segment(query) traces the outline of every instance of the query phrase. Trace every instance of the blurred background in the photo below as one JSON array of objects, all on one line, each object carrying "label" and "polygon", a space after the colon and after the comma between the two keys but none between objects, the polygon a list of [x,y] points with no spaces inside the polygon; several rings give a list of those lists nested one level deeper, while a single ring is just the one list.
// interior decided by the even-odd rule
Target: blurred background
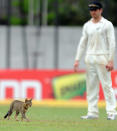
[{"label": "blurred background", "polygon": [[[26,68],[31,69],[73,69],[74,58],[76,54],[76,50],[80,37],[81,37],[82,27],[85,22],[90,19],[88,8],[88,4],[90,0],[33,0],[0,0],[0,68],[3,69],[7,68],[14,69],[22,69]],[[117,22],[117,7],[116,9],[117,1],[115,0],[101,0],[102,4],[103,4],[104,8],[103,16],[105,17],[113,23],[115,27],[115,32],[117,37],[117,28],[116,30]],[[85,65],[82,61],[81,64],[80,69],[85,69]],[[117,64],[115,61],[115,68],[117,68]]]},{"label": "blurred background", "polygon": [[[53,98],[70,99],[76,97],[85,99],[85,65],[83,58],[80,64],[79,73],[76,75],[73,71],[73,66],[76,53],[76,49],[80,39],[82,31],[82,27],[84,23],[90,19],[88,7],[89,0],[26,0],[0,0],[0,93],[0,99],[9,98],[19,98],[32,97],[36,99],[49,98]],[[117,7],[117,0],[100,0],[104,6],[103,16],[112,22],[115,28],[115,35],[117,39]],[[117,65],[117,53],[115,53],[115,73],[113,78],[114,80],[113,86],[116,87],[117,85],[116,73]],[[22,91],[19,91],[21,86],[22,84]],[[40,92],[39,94],[34,92]],[[102,94],[100,98],[103,98]],[[116,89],[115,87],[115,92],[117,92]],[[19,92],[24,92],[22,93],[19,94]],[[60,89],[58,92],[58,87]],[[80,88],[83,86],[84,88]]]}]

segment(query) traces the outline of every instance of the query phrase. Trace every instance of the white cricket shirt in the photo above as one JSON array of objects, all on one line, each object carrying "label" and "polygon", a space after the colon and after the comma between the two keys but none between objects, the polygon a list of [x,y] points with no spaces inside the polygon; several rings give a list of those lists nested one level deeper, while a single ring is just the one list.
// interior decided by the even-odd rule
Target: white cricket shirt
[{"label": "white cricket shirt", "polygon": [[100,21],[97,23],[93,23],[91,18],[88,22],[84,24],[83,29],[82,36],[79,43],[76,56],[76,60],[80,60],[82,56],[85,52],[86,50],[86,54],[85,61],[87,63],[92,63],[105,64],[105,65],[109,62],[107,61],[113,60],[114,56],[115,46],[115,37],[114,28],[111,22],[106,19],[103,16]]}]

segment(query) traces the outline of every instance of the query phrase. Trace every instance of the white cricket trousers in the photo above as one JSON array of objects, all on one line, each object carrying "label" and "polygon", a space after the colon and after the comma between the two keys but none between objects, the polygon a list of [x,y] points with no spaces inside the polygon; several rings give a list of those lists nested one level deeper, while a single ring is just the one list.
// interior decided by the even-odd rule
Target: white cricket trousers
[{"label": "white cricket trousers", "polygon": [[112,87],[111,72],[108,72],[105,66],[106,65],[96,64],[86,64],[87,68],[87,73],[86,77],[87,89],[86,87],[87,93],[88,109],[88,115],[94,115],[98,116],[98,106],[99,90],[99,82],[101,82],[104,94],[104,95],[106,102],[106,108],[107,114],[116,114],[116,100],[114,92]]}]

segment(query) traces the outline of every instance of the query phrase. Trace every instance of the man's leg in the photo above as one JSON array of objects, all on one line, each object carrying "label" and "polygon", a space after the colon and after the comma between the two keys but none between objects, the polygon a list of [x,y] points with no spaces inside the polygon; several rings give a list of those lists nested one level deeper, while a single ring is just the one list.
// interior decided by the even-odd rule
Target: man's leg
[{"label": "man's leg", "polygon": [[87,86],[86,90],[87,88],[87,93],[88,107],[88,114],[86,115],[92,115],[98,117],[98,107],[97,103],[98,105],[99,91],[99,81],[96,70],[95,65],[89,64],[87,64],[87,73],[86,80]]},{"label": "man's leg", "polygon": [[112,115],[117,113],[116,110],[116,101],[114,92],[112,87],[111,72],[108,72],[105,66],[106,65],[97,65],[97,70],[99,78],[101,82],[104,93],[105,98],[106,102],[106,109],[108,116],[109,114]]}]

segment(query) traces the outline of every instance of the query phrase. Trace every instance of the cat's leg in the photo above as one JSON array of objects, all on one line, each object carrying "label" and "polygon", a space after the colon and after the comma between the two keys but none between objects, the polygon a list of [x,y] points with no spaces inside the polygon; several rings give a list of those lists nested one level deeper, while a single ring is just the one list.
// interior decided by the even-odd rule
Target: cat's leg
[{"label": "cat's leg", "polygon": [[13,111],[9,111],[8,114],[8,119],[9,121],[11,114],[12,116]]},{"label": "cat's leg", "polygon": [[21,112],[22,116],[21,119],[23,122],[23,119],[27,119],[25,120],[29,122],[29,119],[27,118],[25,114],[27,112]]},{"label": "cat's leg", "polygon": [[16,111],[15,118],[16,121],[18,121],[17,116],[19,115],[19,111]]}]

